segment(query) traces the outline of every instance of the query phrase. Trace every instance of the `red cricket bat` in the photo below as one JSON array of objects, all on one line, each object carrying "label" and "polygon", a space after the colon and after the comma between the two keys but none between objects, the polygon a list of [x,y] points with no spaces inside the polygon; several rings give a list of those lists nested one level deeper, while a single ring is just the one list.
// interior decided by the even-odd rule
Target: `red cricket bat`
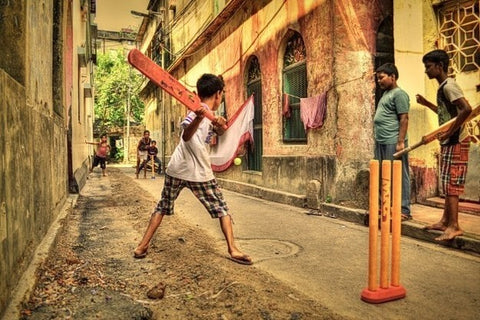
[{"label": "red cricket bat", "polygon": [[[398,152],[393,155],[394,158],[398,158],[414,149],[418,148],[418,147],[429,143],[436,139],[437,139],[438,135],[447,131],[454,122],[456,118],[453,118],[439,127],[435,130],[427,134],[422,137],[421,141],[406,148]],[[480,106],[476,106],[472,111],[468,117],[465,121],[464,124],[471,120],[480,114]]]},{"label": "red cricket bat", "polygon": [[[142,53],[137,49],[132,49],[128,55],[128,62],[154,83],[176,99],[190,110],[195,111],[201,107],[201,103],[199,97],[184,87],[181,83],[153,61]],[[206,110],[205,116],[212,121],[215,121],[216,117],[211,111]],[[225,125],[223,129],[227,129]]]}]

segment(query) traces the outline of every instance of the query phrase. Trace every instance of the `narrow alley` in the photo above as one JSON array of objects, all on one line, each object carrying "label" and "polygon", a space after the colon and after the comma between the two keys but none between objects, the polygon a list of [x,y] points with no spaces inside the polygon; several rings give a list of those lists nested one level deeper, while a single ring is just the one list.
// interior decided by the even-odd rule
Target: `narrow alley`
[{"label": "narrow alley", "polygon": [[[145,259],[135,260],[132,253],[148,222],[149,215],[159,196],[163,182],[162,176],[136,179],[132,167],[111,167],[109,177],[101,177],[99,172],[92,173],[75,206],[65,217],[50,256],[41,267],[32,299],[23,303],[21,319],[341,319],[477,319],[480,300],[480,257],[407,237],[401,239],[401,283],[407,290],[407,298],[373,306],[360,300],[360,295],[367,283],[368,228],[339,219],[305,214],[305,210],[225,191],[225,196],[234,218],[234,229],[238,245],[254,259],[254,266],[242,266],[227,259],[226,247],[217,221],[213,220],[186,189],[176,202],[176,215],[165,219]],[[165,287],[164,299],[154,300],[147,298],[147,292],[160,283]],[[6,319],[15,318],[7,312]]]}]

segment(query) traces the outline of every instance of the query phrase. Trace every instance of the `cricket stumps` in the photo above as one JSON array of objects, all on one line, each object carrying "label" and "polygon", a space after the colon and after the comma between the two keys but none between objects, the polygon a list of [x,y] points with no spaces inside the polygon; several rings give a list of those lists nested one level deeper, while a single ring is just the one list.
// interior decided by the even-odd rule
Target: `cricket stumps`
[{"label": "cricket stumps", "polygon": [[[380,265],[380,272],[378,273],[378,251],[379,195],[380,171],[379,160],[370,160],[370,169],[369,206],[369,248],[368,271],[368,287],[363,290],[361,294],[361,299],[366,302],[376,304],[404,298],[406,295],[406,289],[400,285],[400,247],[401,225],[401,176],[402,165],[400,160],[393,160],[393,175],[392,172],[392,161],[382,161],[381,188],[381,208]],[[391,255],[390,252],[390,216],[392,216],[391,229]],[[389,280],[389,270],[390,272],[390,283]]]}]

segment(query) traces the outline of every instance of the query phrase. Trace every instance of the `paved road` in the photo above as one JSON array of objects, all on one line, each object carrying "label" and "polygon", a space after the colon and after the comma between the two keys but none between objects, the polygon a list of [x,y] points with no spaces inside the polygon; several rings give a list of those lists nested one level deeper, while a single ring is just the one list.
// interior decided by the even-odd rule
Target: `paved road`
[{"label": "paved road", "polygon": [[[373,306],[360,300],[360,295],[367,283],[367,274],[368,228],[360,225],[322,216],[307,215],[304,209],[266,201],[227,191],[223,191],[234,218],[234,231],[240,247],[254,258],[255,263],[254,267],[268,272],[286,283],[310,296],[334,311],[347,317],[367,319],[480,319],[480,257],[449,248],[404,237],[401,241],[401,276],[400,283],[407,289],[407,296],[403,299]],[[224,249],[224,241],[217,221],[210,218],[207,212],[191,194],[187,189],[180,196],[176,204],[176,213],[208,233],[218,240],[219,248]],[[163,182],[161,176],[154,179],[134,179],[133,168],[120,168],[136,183],[156,197],[159,197]]]}]

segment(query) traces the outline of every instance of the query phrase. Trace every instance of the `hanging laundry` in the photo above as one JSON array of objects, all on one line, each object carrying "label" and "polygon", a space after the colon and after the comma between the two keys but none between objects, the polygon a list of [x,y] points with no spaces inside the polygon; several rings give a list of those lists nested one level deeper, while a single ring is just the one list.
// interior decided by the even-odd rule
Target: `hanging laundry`
[{"label": "hanging laundry", "polygon": [[300,118],[304,125],[305,130],[310,129],[318,128],[323,126],[324,119],[326,114],[326,93],[324,93],[314,97],[302,98],[300,100]]},{"label": "hanging laundry", "polygon": [[246,141],[250,141],[253,145],[253,125],[254,113],[253,94],[233,116],[227,123],[228,128],[223,135],[218,137],[218,143],[211,149],[210,154],[212,169],[216,172],[221,172],[230,167],[242,148]]}]

